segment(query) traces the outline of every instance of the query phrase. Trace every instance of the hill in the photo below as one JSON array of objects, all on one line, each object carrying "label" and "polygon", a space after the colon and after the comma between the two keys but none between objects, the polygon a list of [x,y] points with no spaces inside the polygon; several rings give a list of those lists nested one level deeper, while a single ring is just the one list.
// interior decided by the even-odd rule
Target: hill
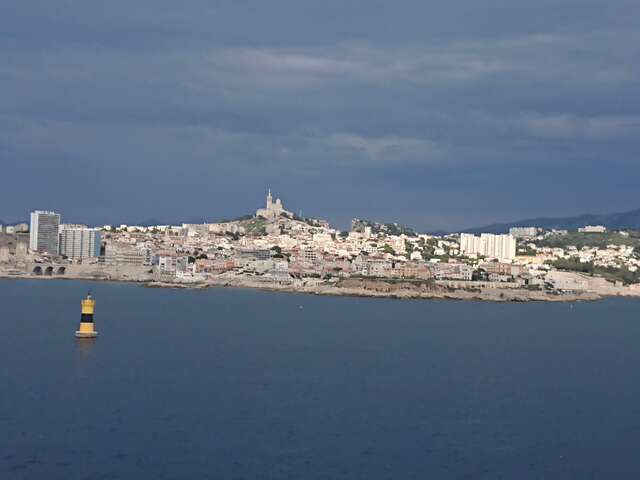
[{"label": "hill", "polygon": [[384,233],[390,235],[399,235],[404,234],[408,236],[415,236],[416,234],[415,229],[396,223],[381,223],[369,220],[355,218],[352,220],[351,231],[363,233],[366,227],[370,227],[373,234]]},{"label": "hill", "polygon": [[630,211],[606,214],[586,214],[578,216],[554,218],[552,217],[532,218],[508,223],[499,223],[468,229],[463,231],[470,233],[507,233],[510,227],[530,226],[541,227],[547,229],[554,229],[575,230],[580,227],[587,225],[602,225],[610,229],[627,229],[640,230],[640,209]]}]

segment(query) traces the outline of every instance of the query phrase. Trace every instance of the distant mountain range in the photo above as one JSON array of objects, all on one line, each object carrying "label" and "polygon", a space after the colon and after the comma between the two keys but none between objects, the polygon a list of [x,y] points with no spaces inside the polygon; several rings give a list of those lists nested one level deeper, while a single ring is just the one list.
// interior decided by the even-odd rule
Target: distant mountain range
[{"label": "distant mountain range", "polygon": [[507,233],[511,227],[523,227],[530,226],[541,227],[547,229],[552,229],[575,230],[586,225],[602,225],[610,229],[627,229],[640,230],[640,209],[630,211],[606,214],[586,214],[578,216],[569,217],[551,218],[546,217],[526,219],[508,223],[500,223],[468,229],[463,231],[469,233]]}]

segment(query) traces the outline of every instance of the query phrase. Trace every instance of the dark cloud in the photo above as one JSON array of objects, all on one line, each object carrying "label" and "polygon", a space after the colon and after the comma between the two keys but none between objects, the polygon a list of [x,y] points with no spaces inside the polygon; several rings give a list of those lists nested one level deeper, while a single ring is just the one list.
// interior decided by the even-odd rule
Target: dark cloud
[{"label": "dark cloud", "polygon": [[56,208],[77,219],[93,223],[123,221],[155,217],[216,219],[253,210],[267,185],[276,188],[291,208],[345,223],[353,215],[409,222],[421,228],[447,228],[521,217],[635,208],[636,184],[625,180],[639,174],[640,129],[638,2],[581,0],[434,2],[412,1],[217,1],[50,1],[10,0],[0,4],[0,157],[2,164],[1,217],[24,217],[30,208]]}]

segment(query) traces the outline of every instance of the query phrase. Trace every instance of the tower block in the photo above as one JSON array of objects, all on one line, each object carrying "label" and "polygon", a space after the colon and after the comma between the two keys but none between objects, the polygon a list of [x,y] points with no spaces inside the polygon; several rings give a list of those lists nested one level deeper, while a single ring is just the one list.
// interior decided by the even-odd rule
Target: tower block
[{"label": "tower block", "polygon": [[97,338],[98,332],[94,330],[94,324],[93,320],[95,305],[95,301],[89,293],[85,299],[81,301],[81,318],[79,330],[74,333],[77,338]]}]

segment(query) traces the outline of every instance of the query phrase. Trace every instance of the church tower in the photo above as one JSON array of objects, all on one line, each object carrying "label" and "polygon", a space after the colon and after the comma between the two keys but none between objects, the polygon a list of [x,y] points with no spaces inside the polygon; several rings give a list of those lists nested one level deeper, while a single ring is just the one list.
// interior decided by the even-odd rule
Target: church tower
[{"label": "church tower", "polygon": [[266,203],[266,208],[269,212],[271,210],[272,206],[272,196],[270,188],[269,187]]}]

